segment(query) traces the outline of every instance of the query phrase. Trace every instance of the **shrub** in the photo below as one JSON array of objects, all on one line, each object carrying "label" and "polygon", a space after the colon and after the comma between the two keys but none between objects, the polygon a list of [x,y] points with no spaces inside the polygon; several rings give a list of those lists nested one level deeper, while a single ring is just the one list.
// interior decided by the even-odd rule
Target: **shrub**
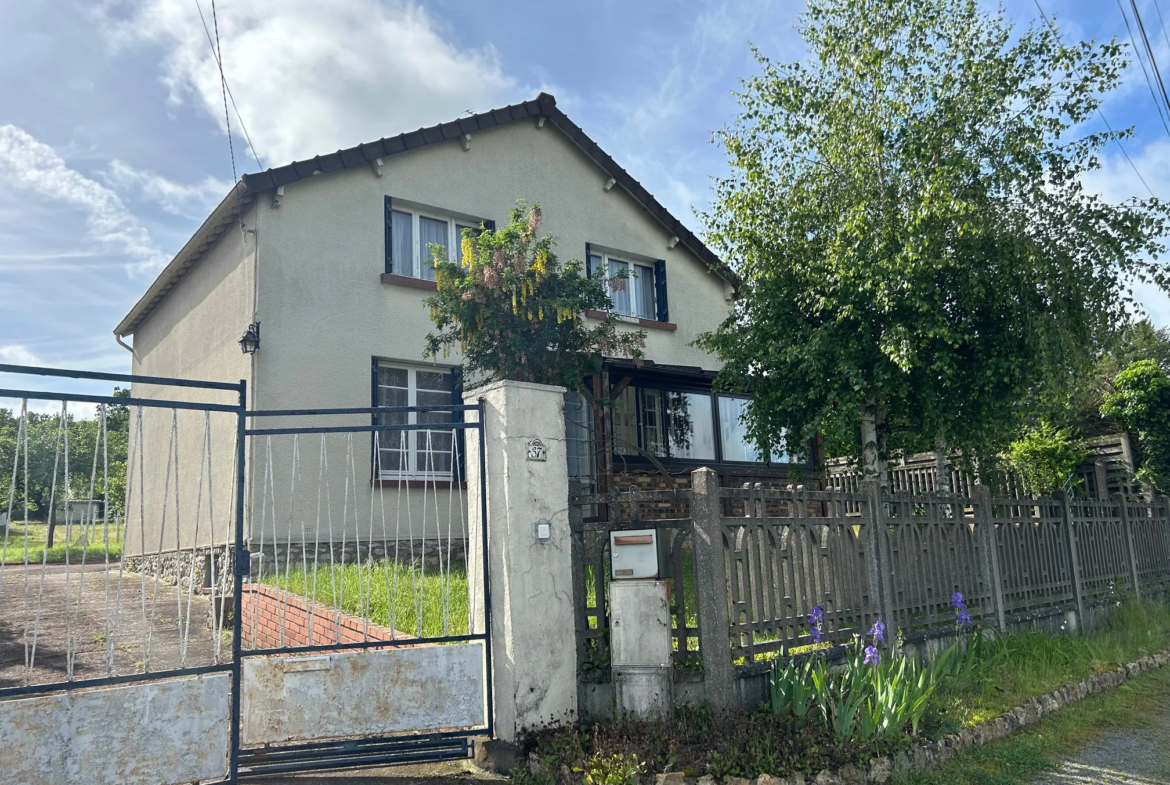
[{"label": "shrub", "polygon": [[1056,428],[1049,423],[1042,423],[1039,429],[1033,430],[1011,444],[1007,456],[1007,463],[1016,473],[1028,491],[1039,496],[1048,495],[1068,485],[1076,469],[1088,456],[1088,452],[1077,441],[1070,430]]},{"label": "shrub", "polygon": [[467,387],[502,379],[560,385],[579,390],[584,377],[600,372],[602,356],[626,356],[640,361],[645,339],[644,331],[618,331],[618,318],[611,313],[589,328],[581,318],[585,310],[608,311],[613,307],[607,289],[623,287],[626,281],[585,277],[580,260],[571,260],[562,267],[553,252],[554,237],[537,235],[542,215],[539,206],[519,202],[508,225],[500,230],[464,231],[458,260],[444,259],[437,247],[433,247],[437,293],[426,301],[439,332],[428,335],[426,356],[433,357],[460,350]]},{"label": "shrub", "polygon": [[1133,363],[1117,376],[1115,382],[1116,392],[1106,394],[1101,410],[1103,416],[1113,418],[1129,430],[1137,439],[1139,451],[1139,465],[1137,476],[1140,482],[1162,492],[1170,491],[1170,375],[1153,360],[1144,360]]}]

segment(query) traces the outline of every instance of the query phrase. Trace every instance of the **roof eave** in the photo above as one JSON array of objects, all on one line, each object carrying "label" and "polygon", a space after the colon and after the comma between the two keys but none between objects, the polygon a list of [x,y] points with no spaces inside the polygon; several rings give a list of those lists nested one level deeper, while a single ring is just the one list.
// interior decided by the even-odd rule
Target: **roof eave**
[{"label": "roof eave", "polygon": [[131,335],[157,302],[162,299],[189,267],[193,265],[224,231],[227,224],[237,219],[244,205],[252,201],[253,196],[249,189],[245,179],[241,179],[209,215],[187,242],[159,274],[144,294],[115,328],[113,333],[119,337]]}]

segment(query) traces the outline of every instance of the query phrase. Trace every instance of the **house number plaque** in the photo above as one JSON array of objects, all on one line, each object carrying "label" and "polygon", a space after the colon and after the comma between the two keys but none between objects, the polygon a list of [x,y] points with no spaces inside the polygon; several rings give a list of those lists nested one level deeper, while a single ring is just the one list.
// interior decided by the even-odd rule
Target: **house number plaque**
[{"label": "house number plaque", "polygon": [[532,461],[547,461],[547,448],[543,441],[538,438],[531,438],[527,444],[527,460]]}]

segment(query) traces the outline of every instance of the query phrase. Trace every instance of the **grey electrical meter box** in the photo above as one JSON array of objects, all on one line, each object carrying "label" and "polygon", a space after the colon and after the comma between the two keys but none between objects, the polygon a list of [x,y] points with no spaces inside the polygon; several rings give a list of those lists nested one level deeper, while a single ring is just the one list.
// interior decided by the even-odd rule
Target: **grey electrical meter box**
[{"label": "grey electrical meter box", "polygon": [[653,528],[644,530],[616,531],[610,532],[611,578],[615,580],[652,579],[659,576],[657,533]]}]

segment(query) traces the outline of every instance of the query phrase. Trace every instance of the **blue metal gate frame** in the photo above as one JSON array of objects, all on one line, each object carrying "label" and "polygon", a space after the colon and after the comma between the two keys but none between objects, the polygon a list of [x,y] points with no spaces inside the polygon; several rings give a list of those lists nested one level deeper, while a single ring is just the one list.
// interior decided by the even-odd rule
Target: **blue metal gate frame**
[{"label": "blue metal gate frame", "polygon": [[[234,777],[243,767],[250,776],[366,766],[465,759],[473,752],[468,731],[435,732],[312,742],[268,747],[255,750],[241,750],[239,700],[234,705],[232,750]],[[369,415],[373,424],[362,425],[281,427],[240,427],[240,463],[243,467],[244,441],[248,436],[362,433],[398,432],[434,429],[434,423],[378,424],[377,415],[441,412],[460,416],[458,421],[442,424],[442,430],[474,431],[478,436],[479,512],[484,523],[487,517],[484,409],[483,402],[472,405],[398,406],[269,410],[248,410],[246,418]],[[484,524],[481,529],[484,630],[477,633],[354,643],[339,643],[250,650],[242,650],[242,613],[233,614],[233,657],[239,674],[243,658],[274,655],[320,653],[366,649],[386,649],[424,644],[484,641],[485,658],[486,727],[473,735],[494,735],[491,647],[490,643],[491,611],[487,528]],[[248,571],[251,557],[243,548],[243,475],[241,471],[238,517],[236,597],[242,596],[242,578]],[[463,415],[468,412],[477,412],[476,420],[469,423]]]},{"label": "blue metal gate frame", "polygon": [[[242,763],[246,763],[249,775],[466,758],[472,749],[467,730],[293,744],[256,751],[241,750],[242,664],[244,657],[369,648],[386,648],[423,643],[485,642],[486,728],[474,734],[492,737],[494,728],[490,634],[491,607],[486,524],[481,529],[484,631],[472,634],[402,640],[335,644],[250,651],[242,650],[242,613],[232,613],[232,661],[213,665],[0,689],[0,699],[215,673],[231,673],[229,771],[226,783],[238,783]],[[477,412],[477,421],[444,423],[444,429],[475,431],[478,436],[480,521],[487,517],[484,412],[483,402],[473,405],[276,410],[247,410],[247,381],[233,383],[0,364],[0,373],[77,380],[141,384],[236,393],[236,404],[203,403],[183,400],[123,397],[0,387],[0,398],[48,400],[228,413],[236,415],[236,495],[233,550],[233,597],[239,600],[250,569],[250,553],[245,549],[244,528],[248,436],[268,434],[345,433],[420,430],[419,424],[278,428],[248,427],[248,418],[356,414],[381,414],[435,411],[458,413]]]},{"label": "blue metal gate frame", "polygon": [[[237,598],[240,594],[247,563],[241,556],[243,542],[244,440],[247,394],[246,380],[231,383],[129,374],[120,374],[5,364],[0,364],[0,374],[47,377],[88,381],[116,382],[234,392],[239,397],[234,405],[164,399],[121,397],[24,389],[0,388],[0,398],[43,400],[189,410],[235,414],[237,422],[237,460],[235,530],[233,593]],[[231,709],[228,783],[237,783],[239,738],[241,663],[238,653],[239,637],[239,613],[233,615],[233,656],[230,662],[214,665],[69,681],[0,689],[0,699],[52,692],[59,692],[226,672],[231,674]],[[246,567],[241,571],[241,560]]]}]

